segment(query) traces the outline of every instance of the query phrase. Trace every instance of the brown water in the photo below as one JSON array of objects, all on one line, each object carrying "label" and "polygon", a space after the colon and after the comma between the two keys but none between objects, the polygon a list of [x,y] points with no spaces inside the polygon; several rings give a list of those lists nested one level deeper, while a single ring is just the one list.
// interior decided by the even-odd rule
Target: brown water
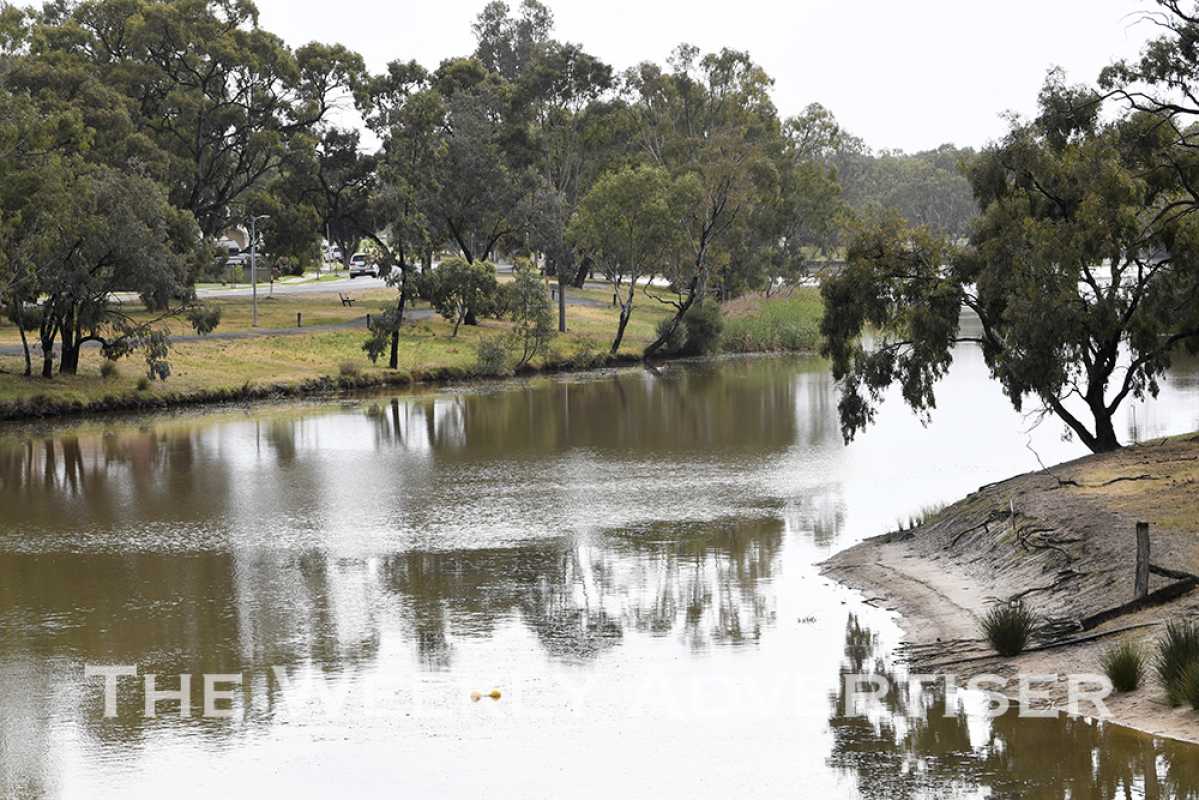
[{"label": "brown water", "polygon": [[[839,437],[834,384],[821,362],[799,359],[752,359],[520,382],[495,387],[10,429],[0,435],[0,797],[358,797],[1147,797],[1199,797],[1199,750],[1084,721],[1004,718],[992,723],[972,710],[971,697],[893,698],[869,717],[847,717],[839,697],[842,672],[888,660],[899,633],[892,615],[818,576],[816,562],[934,501],[951,501],[982,484],[1036,467],[1027,438],[1048,464],[1083,454],[1050,422],[1030,432],[990,382],[976,352],[964,349],[941,392],[941,407],[927,428],[891,402],[873,429],[847,448]],[[1199,365],[1181,363],[1156,401],[1128,410],[1125,439],[1199,429]],[[191,718],[165,702],[154,719],[144,717],[140,680],[122,679],[116,718],[105,719],[100,679],[84,680],[84,665],[133,665],[174,689],[180,673],[193,674]],[[202,673],[241,673],[230,719],[202,718]],[[503,699],[472,702],[470,693],[494,688]]]}]

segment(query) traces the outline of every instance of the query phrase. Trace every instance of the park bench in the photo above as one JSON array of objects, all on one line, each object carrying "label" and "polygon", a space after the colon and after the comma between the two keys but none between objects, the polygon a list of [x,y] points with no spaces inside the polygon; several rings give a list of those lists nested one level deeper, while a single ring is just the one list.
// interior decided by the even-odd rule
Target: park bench
[{"label": "park bench", "polygon": [[339,292],[339,297],[343,306],[352,307],[355,301],[355,299],[350,296],[343,294]]}]

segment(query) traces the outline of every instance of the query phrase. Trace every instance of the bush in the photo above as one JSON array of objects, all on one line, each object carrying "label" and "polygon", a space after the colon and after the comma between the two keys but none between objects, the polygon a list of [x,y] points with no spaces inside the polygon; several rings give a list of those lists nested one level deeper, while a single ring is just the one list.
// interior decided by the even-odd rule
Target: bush
[{"label": "bush", "polygon": [[481,261],[471,263],[460,257],[452,257],[442,260],[436,269],[423,274],[420,279],[420,295],[429,301],[433,308],[453,325],[453,336],[457,336],[459,327],[472,313],[476,318],[495,315],[503,304],[494,263]]},{"label": "bush", "polygon": [[1172,706],[1178,706],[1189,700],[1194,704],[1193,698],[1199,695],[1193,695],[1186,690],[1196,688],[1187,684],[1194,684],[1197,678],[1188,672],[1199,672],[1199,628],[1191,621],[1177,620],[1167,623],[1165,636],[1158,642],[1154,668]]},{"label": "bush", "polygon": [[278,277],[281,276],[302,276],[304,273],[304,263],[300,258],[292,256],[284,256],[277,259],[273,266],[273,274]]},{"label": "bush", "polygon": [[[661,347],[661,353],[668,355],[678,354],[685,344],[687,336],[686,321],[682,320],[677,326]],[[665,335],[674,318],[668,317],[659,321],[656,327],[656,337],[660,338]]]},{"label": "bush", "polygon": [[101,363],[100,370],[100,374],[103,379],[108,380],[114,379],[120,376],[119,368],[116,362],[112,360],[106,359]]},{"label": "bush", "polygon": [[510,341],[517,354],[515,369],[519,370],[545,351],[556,332],[553,324],[554,320],[545,286],[535,269],[523,260],[518,260],[514,273],[514,280],[505,286],[502,293],[506,312],[513,323]]},{"label": "bush", "polygon": [[341,377],[356,377],[360,374],[360,369],[359,365],[351,361],[344,361],[339,364],[339,373]]},{"label": "bush", "polygon": [[1025,649],[1029,639],[1037,624],[1035,615],[1024,605],[1023,600],[1012,603],[1005,603],[993,606],[983,618],[980,624],[981,629],[997,653],[1006,657],[1018,655]]},{"label": "bush", "polygon": [[481,375],[496,376],[506,374],[509,355],[504,337],[488,337],[480,340],[476,346],[476,372]]},{"label": "bush", "polygon": [[149,389],[151,385],[150,379],[146,376],[141,376],[137,382],[136,387],[138,391],[145,391]]},{"label": "bush", "polygon": [[576,369],[591,369],[601,367],[606,363],[606,355],[592,339],[584,338],[579,341],[577,349],[570,358],[570,365]]},{"label": "bush", "polygon": [[1115,689],[1120,692],[1131,692],[1139,687],[1144,673],[1145,659],[1141,648],[1135,643],[1129,640],[1125,640],[1106,650],[1101,657],[1101,666]]},{"label": "bush", "polygon": [[710,354],[718,349],[724,325],[724,321],[719,304],[715,302],[703,302],[692,306],[684,316],[685,336],[681,353],[688,356],[701,356]]},{"label": "bush", "polygon": [[819,329],[823,306],[818,291],[804,288],[785,295],[768,298],[749,296],[726,303],[727,318],[721,344],[725,352],[814,352],[819,349],[820,341]]}]

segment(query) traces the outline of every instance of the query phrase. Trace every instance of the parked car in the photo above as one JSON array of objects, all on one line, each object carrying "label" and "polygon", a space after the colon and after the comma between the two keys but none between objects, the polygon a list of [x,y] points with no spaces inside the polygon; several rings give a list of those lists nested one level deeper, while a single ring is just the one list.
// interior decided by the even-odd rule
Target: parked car
[{"label": "parked car", "polygon": [[352,279],[361,276],[377,276],[377,271],[375,267],[364,253],[356,253],[351,256],[349,264],[349,277]]}]

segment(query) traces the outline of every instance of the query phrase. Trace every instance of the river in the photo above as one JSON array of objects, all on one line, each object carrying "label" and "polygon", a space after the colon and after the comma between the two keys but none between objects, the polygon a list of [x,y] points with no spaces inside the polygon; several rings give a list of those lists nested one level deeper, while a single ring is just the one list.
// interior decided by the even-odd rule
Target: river
[{"label": "river", "polygon": [[[1085,454],[1051,419],[1034,428],[1005,401],[975,350],[963,347],[939,392],[940,407],[926,426],[891,397],[873,427],[847,447],[839,435],[834,384],[823,362],[807,358],[745,358],[398,394],[23,426],[0,430],[0,796],[7,797],[499,797],[1149,797],[1199,796],[1199,749],[1084,720],[984,718],[966,696],[893,699],[869,716],[848,716],[839,700],[842,673],[875,664],[888,671],[899,631],[893,614],[819,576],[818,561],[937,502],[951,502],[980,485],[1037,467],[1027,443],[1049,464]],[[1126,441],[1199,429],[1199,363],[1177,364],[1156,400],[1128,406],[1119,430]],[[145,674],[166,690],[190,674],[190,717],[168,702],[145,716]],[[106,716],[102,677],[84,678],[87,665],[135,667],[140,677],[120,679],[113,716]],[[215,706],[229,717],[204,716],[203,674],[237,675],[242,685]]]}]

